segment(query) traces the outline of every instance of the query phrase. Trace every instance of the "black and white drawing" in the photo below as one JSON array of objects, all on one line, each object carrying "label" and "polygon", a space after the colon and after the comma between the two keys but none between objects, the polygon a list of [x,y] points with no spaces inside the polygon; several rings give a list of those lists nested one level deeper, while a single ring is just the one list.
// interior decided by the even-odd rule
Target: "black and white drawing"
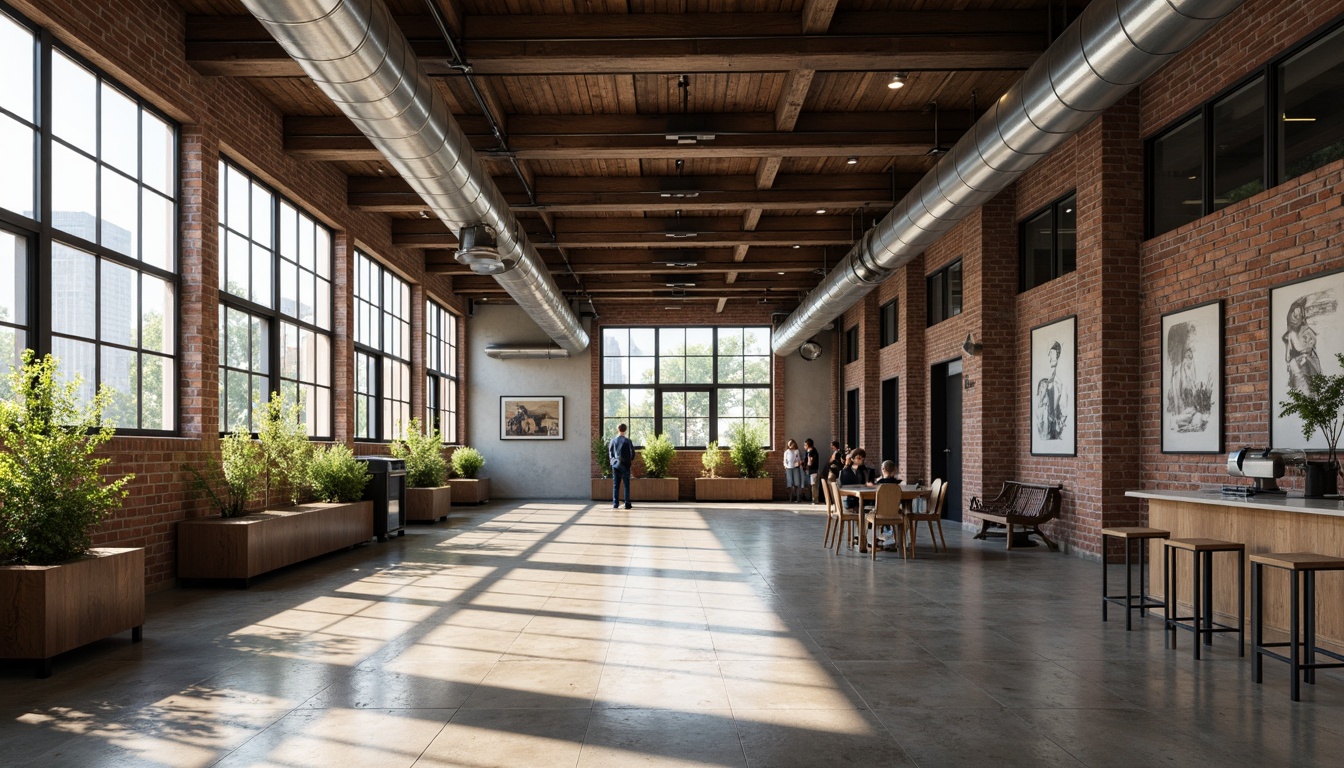
[{"label": "black and white drawing", "polygon": [[1050,324],[1034,328],[1031,333],[1032,388],[1031,393],[1032,436],[1031,451],[1032,455],[1076,455],[1076,403],[1074,397],[1076,386],[1076,316],[1071,316]]},{"label": "black and white drawing", "polygon": [[1220,453],[1222,449],[1222,304],[1220,300],[1162,316],[1162,452],[1167,453]]},{"label": "black and white drawing", "polygon": [[1340,372],[1336,355],[1344,350],[1344,333],[1340,332],[1344,317],[1340,312],[1340,303],[1344,296],[1344,271],[1311,277],[1276,287],[1270,291],[1270,425],[1272,446],[1322,450],[1326,449],[1324,438],[1316,432],[1309,441],[1303,439],[1300,420],[1297,416],[1279,417],[1288,390],[1304,391],[1312,374],[1334,374]]}]

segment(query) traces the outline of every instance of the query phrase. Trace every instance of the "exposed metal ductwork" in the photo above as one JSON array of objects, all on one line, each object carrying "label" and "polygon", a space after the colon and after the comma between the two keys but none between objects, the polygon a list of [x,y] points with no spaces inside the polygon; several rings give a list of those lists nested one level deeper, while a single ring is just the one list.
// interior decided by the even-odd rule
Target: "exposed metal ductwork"
[{"label": "exposed metal ductwork", "polygon": [[485,353],[488,357],[505,360],[512,359],[566,359],[571,357],[570,351],[560,347],[544,345],[497,344],[486,347]]},{"label": "exposed metal ductwork", "polygon": [[772,349],[777,355],[789,354],[880,284],[887,277],[921,253],[953,226],[1007,187],[1039,160],[1049,154],[1241,4],[1242,0],[1094,0],[1024,75],[876,226],[872,227],[773,334]]},{"label": "exposed metal ductwork", "polygon": [[478,273],[491,274],[557,345],[575,355],[587,347],[590,340],[499,191],[381,0],[242,0],[248,9],[324,92],[374,144],[443,222],[460,235],[460,260]]}]

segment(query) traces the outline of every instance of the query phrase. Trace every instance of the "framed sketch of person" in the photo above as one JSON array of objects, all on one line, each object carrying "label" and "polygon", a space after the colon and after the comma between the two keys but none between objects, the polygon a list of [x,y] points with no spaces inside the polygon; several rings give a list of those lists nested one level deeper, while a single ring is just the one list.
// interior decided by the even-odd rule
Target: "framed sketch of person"
[{"label": "framed sketch of person", "polygon": [[1219,454],[1223,449],[1223,303],[1221,299],[1163,315],[1161,321],[1161,452],[1168,453]]},{"label": "framed sketch of person", "polygon": [[501,418],[501,440],[564,440],[564,396],[500,396]]},{"label": "framed sketch of person", "polygon": [[1031,455],[1076,455],[1076,314],[1032,329],[1031,334]]},{"label": "framed sketch of person", "polygon": [[1340,331],[1344,316],[1341,312],[1341,303],[1344,299],[1344,271],[1335,271],[1298,280],[1270,289],[1269,353],[1270,385],[1270,439],[1273,447],[1325,451],[1327,446],[1318,430],[1308,439],[1303,436],[1301,419],[1295,416],[1281,417],[1282,404],[1289,390],[1305,390],[1309,376],[1315,373],[1334,374],[1341,372],[1336,355],[1344,351],[1344,335]]}]

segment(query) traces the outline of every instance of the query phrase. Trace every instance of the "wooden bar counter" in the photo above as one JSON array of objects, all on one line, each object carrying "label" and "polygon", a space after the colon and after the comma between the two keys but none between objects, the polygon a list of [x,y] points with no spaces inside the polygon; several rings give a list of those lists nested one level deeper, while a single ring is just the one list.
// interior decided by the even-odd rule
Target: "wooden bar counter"
[{"label": "wooden bar counter", "polygon": [[[1264,494],[1246,498],[1224,496],[1216,491],[1129,491],[1126,496],[1149,500],[1149,526],[1171,531],[1171,538],[1203,537],[1245,543],[1247,555],[1270,552],[1307,552],[1344,557],[1344,499],[1303,499],[1300,495]],[[1344,574],[1321,574],[1317,584],[1318,635],[1321,645],[1344,650]],[[1230,555],[1214,555],[1214,607],[1220,621],[1234,623],[1237,598],[1234,589],[1237,570]],[[1267,629],[1286,631],[1289,599],[1287,574],[1276,569],[1265,569],[1265,622]],[[1160,555],[1161,540],[1155,540],[1149,575],[1154,595],[1164,590],[1163,561]],[[1189,559],[1179,558],[1178,602],[1189,606],[1191,584]],[[1245,589],[1249,622],[1250,601],[1249,578],[1252,570],[1247,564]]]}]

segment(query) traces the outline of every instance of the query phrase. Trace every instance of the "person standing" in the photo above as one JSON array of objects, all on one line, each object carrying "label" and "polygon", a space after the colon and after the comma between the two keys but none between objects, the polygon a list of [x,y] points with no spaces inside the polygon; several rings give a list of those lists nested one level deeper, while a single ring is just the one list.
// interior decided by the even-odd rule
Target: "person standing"
[{"label": "person standing", "polygon": [[812,438],[806,438],[804,444],[804,471],[807,481],[807,486],[810,503],[817,504],[819,495],[816,491],[819,468],[819,453],[816,449]]},{"label": "person standing", "polygon": [[634,450],[632,441],[626,436],[627,430],[627,425],[623,423],[618,425],[618,434],[608,444],[609,457],[612,469],[613,481],[613,509],[620,507],[619,494],[622,480],[625,486],[625,509],[632,509],[630,495],[631,473],[634,457]]},{"label": "person standing", "polygon": [[795,440],[789,439],[786,444],[786,448],[783,454],[783,460],[786,476],[786,483],[790,502],[801,501],[803,484],[805,475],[803,468],[803,456]]}]

